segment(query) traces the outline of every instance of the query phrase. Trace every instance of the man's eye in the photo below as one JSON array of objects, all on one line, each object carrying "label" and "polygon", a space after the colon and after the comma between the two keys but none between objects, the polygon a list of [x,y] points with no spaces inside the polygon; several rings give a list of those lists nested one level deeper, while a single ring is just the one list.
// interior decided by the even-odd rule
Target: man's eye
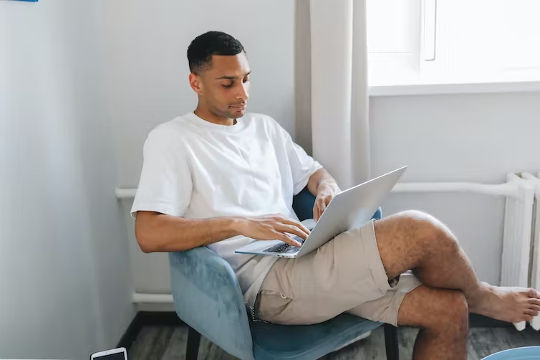
[{"label": "man's eye", "polygon": [[243,78],[243,83],[249,82],[250,80],[250,78],[245,78],[244,80]]},{"label": "man's eye", "polygon": [[224,84],[222,85],[224,88],[228,88],[232,87],[232,84]]}]

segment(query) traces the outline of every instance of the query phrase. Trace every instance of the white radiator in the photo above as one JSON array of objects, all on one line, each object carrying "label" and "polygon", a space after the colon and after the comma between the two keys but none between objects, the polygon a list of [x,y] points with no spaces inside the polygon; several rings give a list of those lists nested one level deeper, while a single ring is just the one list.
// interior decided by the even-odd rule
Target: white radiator
[{"label": "white radiator", "polygon": [[[495,196],[506,196],[501,266],[501,272],[500,285],[507,286],[533,287],[540,290],[540,210],[537,211],[540,195],[540,173],[535,176],[528,173],[509,173],[507,177],[507,182],[503,184],[484,184],[459,182],[449,183],[398,183],[391,192],[469,192]],[[133,298],[133,303],[172,303],[172,296],[168,294],[148,294],[134,291]],[[118,199],[133,199],[136,189],[116,188],[115,192]],[[530,323],[535,330],[540,329],[540,316],[536,316]],[[526,322],[514,323],[517,330],[524,330]]]},{"label": "white radiator", "polygon": [[[500,286],[516,286],[525,287],[529,286],[529,268],[531,249],[531,228],[533,208],[534,193],[529,181],[522,178],[516,174],[511,173],[507,175],[507,183],[513,185],[516,190],[514,196],[507,196],[505,208],[503,244],[501,264],[501,273]],[[525,322],[520,322],[513,325],[519,330],[525,329]]]},{"label": "white radiator", "polygon": [[[533,202],[530,229],[531,238],[529,276],[529,286],[540,290],[540,268],[539,264],[540,258],[540,211],[539,207],[540,193],[540,173],[538,173],[536,177],[529,173],[522,173],[521,178],[529,182],[529,183],[532,188],[534,200]],[[540,316],[536,316],[529,324],[536,330],[540,330]]]}]

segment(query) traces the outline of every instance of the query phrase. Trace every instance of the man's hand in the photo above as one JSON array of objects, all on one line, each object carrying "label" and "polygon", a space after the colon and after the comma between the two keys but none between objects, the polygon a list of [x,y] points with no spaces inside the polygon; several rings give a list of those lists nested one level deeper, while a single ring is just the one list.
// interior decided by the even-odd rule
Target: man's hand
[{"label": "man's hand", "polygon": [[307,185],[310,192],[316,196],[313,212],[313,217],[315,221],[318,221],[324,211],[330,202],[340,191],[340,189],[335,180],[325,168],[321,168],[311,175]]},{"label": "man's hand", "polygon": [[317,194],[314,205],[313,212],[313,217],[315,221],[318,221],[324,211],[330,202],[335,196],[339,191],[339,187],[334,183],[321,183],[318,188]]},{"label": "man's hand", "polygon": [[252,238],[262,240],[281,240],[293,246],[299,246],[302,244],[295,240],[289,235],[287,233],[297,235],[305,240],[311,232],[299,222],[291,219],[288,219],[278,214],[275,215],[268,215],[253,217],[238,217],[238,231],[243,235]]}]

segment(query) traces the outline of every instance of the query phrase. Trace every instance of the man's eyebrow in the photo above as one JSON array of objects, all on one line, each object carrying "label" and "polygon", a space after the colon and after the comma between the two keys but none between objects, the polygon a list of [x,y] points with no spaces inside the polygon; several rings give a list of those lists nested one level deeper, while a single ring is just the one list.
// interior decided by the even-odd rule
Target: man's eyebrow
[{"label": "man's eyebrow", "polygon": [[[238,78],[237,76],[223,76],[216,78],[216,79],[220,80],[218,79],[223,79],[234,80]],[[251,73],[251,71],[247,72],[244,76],[250,75]]]}]

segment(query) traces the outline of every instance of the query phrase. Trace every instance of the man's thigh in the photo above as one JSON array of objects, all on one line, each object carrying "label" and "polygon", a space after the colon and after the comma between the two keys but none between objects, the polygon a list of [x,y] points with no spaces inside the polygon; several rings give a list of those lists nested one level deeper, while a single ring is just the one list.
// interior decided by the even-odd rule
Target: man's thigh
[{"label": "man's thigh", "polygon": [[388,281],[378,253],[373,224],[370,222],[360,228],[352,229],[337,236],[315,251],[297,259],[280,259],[273,265],[260,288],[255,308],[258,316],[267,321],[286,324],[304,324],[324,321],[365,302],[379,298],[392,288]]}]

